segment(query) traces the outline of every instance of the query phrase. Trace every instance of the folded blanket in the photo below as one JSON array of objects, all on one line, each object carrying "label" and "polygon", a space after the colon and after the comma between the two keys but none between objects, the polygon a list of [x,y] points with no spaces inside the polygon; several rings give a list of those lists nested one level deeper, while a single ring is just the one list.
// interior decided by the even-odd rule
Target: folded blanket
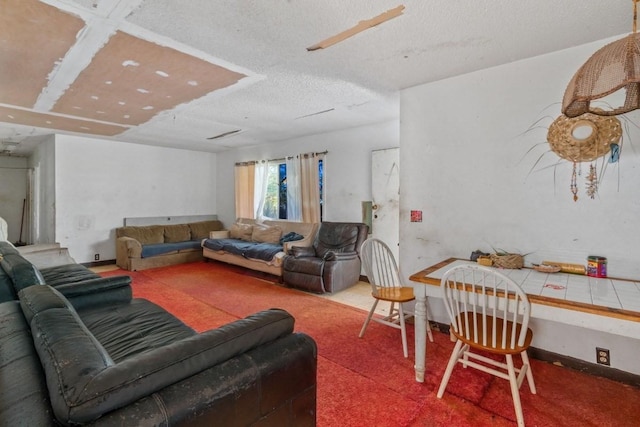
[{"label": "folded blanket", "polygon": [[215,251],[222,251],[252,259],[258,259],[266,261],[271,261],[278,253],[283,251],[282,245],[267,243],[249,242],[237,239],[207,239],[203,242],[202,246]]}]

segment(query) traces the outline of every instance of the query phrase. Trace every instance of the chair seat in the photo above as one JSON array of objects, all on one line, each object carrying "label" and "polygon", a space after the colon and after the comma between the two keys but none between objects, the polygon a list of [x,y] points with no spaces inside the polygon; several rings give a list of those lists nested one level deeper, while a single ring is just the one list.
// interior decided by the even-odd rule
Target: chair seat
[{"label": "chair seat", "polygon": [[[492,342],[493,318],[489,316],[486,317],[486,339],[487,345],[479,345],[478,343],[485,342],[484,339],[482,323],[482,313],[467,312],[459,315],[456,319],[460,319],[460,316],[465,316],[457,323],[461,326],[460,331],[456,332],[452,326],[451,333],[457,338],[466,344],[473,348],[485,350],[492,353],[499,354],[518,354],[528,349],[531,343],[533,334],[531,329],[527,328],[526,338],[523,346],[517,345],[517,339],[521,330],[521,325],[517,323],[515,331],[516,337],[516,344],[514,348],[510,348],[510,344],[512,336],[512,330],[513,323],[507,320],[506,335],[507,333],[506,342],[507,348],[502,348],[501,344],[503,336],[503,330],[504,320],[500,318],[496,319],[496,345],[499,347],[492,347]],[[474,340],[474,321],[478,325],[477,332],[479,337]],[[467,331],[465,325],[469,325],[470,340],[466,338]]]},{"label": "chair seat", "polygon": [[375,292],[371,292],[373,297],[379,300],[394,302],[400,302],[402,303],[414,300],[415,298],[413,288],[409,287],[377,287]]}]

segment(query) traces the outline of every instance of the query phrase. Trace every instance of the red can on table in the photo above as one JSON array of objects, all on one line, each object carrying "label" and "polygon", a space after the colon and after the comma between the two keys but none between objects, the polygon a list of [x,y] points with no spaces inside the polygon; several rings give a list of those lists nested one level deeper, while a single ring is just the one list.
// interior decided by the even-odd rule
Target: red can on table
[{"label": "red can on table", "polygon": [[587,276],[594,277],[603,278],[607,277],[607,258],[599,256],[588,256],[587,271]]}]

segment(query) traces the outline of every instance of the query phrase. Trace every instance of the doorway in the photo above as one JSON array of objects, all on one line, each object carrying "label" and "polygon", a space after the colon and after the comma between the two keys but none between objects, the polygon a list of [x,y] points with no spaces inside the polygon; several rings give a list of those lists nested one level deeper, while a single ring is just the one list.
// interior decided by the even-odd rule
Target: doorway
[{"label": "doorway", "polygon": [[378,238],[387,244],[393,253],[396,260],[399,260],[399,196],[400,192],[399,169],[399,147],[391,148],[372,151],[372,215],[372,224],[371,237]]}]

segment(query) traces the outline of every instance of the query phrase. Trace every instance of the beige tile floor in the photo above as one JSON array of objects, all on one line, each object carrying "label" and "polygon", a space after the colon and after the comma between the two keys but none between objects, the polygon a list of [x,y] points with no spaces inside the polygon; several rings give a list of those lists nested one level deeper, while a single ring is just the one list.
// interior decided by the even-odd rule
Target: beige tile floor
[{"label": "beige tile floor", "polygon": [[[319,295],[321,297],[338,302],[364,310],[368,312],[373,304],[374,300],[371,294],[371,284],[364,282],[358,282],[356,285],[336,293]],[[376,308],[376,313],[383,315],[387,315],[389,311],[389,303],[385,302],[380,302]]]}]

